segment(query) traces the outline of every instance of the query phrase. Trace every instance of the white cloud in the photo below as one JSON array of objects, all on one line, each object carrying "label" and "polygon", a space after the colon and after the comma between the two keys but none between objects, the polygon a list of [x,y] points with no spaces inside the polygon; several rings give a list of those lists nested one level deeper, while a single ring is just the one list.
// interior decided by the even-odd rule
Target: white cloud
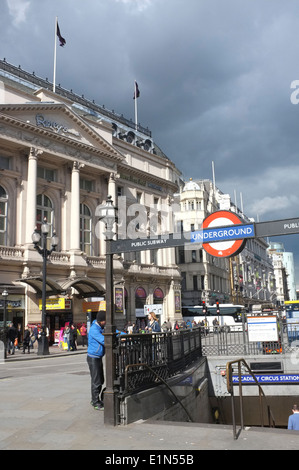
[{"label": "white cloud", "polygon": [[132,6],[134,11],[141,12],[143,11],[152,5],[152,0],[114,0],[118,3],[122,3],[131,7]]},{"label": "white cloud", "polygon": [[277,212],[282,214],[281,218],[283,218],[284,212],[292,208],[298,207],[298,198],[294,195],[289,196],[283,195],[285,196],[273,196],[275,197],[266,196],[253,204],[251,209],[253,214],[264,215],[273,211],[277,211]]},{"label": "white cloud", "polygon": [[30,1],[18,0],[6,0],[7,2],[8,7],[10,15],[13,17],[13,24],[18,27],[21,23],[26,21],[26,14],[30,5]]}]

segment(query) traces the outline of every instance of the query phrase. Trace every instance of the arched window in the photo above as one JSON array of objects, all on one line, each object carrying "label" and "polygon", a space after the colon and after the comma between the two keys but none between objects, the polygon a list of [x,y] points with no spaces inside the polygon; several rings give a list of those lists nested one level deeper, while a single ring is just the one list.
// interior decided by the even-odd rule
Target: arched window
[{"label": "arched window", "polygon": [[8,198],[7,194],[5,190],[1,185],[0,188],[0,245],[6,245],[7,241],[7,204]]},{"label": "arched window", "polygon": [[48,225],[49,223],[48,244],[48,248],[50,248],[50,240],[53,234],[54,213],[53,206],[52,202],[49,197],[43,194],[39,194],[37,197],[37,206],[36,221],[36,225],[37,231],[41,232],[41,225],[45,217],[47,220]]},{"label": "arched window", "polygon": [[90,210],[86,204],[81,203],[80,206],[80,249],[88,255],[90,256],[92,253],[92,233],[91,229],[92,223],[91,211]]}]

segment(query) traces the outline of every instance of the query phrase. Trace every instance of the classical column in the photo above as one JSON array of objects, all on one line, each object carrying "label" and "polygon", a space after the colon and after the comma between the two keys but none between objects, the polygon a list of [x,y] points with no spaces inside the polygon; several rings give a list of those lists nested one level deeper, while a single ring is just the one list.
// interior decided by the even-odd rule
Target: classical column
[{"label": "classical column", "polygon": [[108,183],[108,195],[110,195],[115,205],[117,205],[117,201],[116,186],[116,174],[114,173],[110,173]]},{"label": "classical column", "polygon": [[26,215],[26,244],[32,244],[32,234],[34,231],[36,224],[36,209],[37,187],[37,164],[38,158],[43,152],[35,148],[31,147],[28,160],[28,171],[27,192]]},{"label": "classical column", "polygon": [[84,167],[84,164],[80,164],[79,162],[75,161],[73,164],[71,183],[71,203],[70,226],[70,250],[76,251],[80,251],[80,168]]}]

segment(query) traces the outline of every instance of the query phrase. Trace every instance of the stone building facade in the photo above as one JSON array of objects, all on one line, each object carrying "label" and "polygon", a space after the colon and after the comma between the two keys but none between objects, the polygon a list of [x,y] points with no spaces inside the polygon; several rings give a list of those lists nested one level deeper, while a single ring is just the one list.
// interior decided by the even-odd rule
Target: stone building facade
[{"label": "stone building facade", "polygon": [[[39,323],[41,319],[40,306],[42,283],[42,259],[32,244],[32,234],[36,226],[39,231],[45,216],[50,227],[49,243],[54,230],[59,238],[57,249],[50,256],[47,263],[47,320],[52,336],[67,321],[79,323],[87,320],[87,312],[94,316],[105,296],[105,245],[104,228],[98,218],[98,209],[110,194],[122,221],[133,224],[139,206],[148,217],[144,228],[137,219],[134,232],[152,230],[158,233],[162,226],[160,208],[167,208],[166,227],[172,232],[172,215],[171,206],[173,195],[178,189],[180,172],[156,145],[149,130],[137,126],[112,112],[59,87],[53,94],[50,83],[0,60],[0,206],[0,289],[8,291],[7,305],[8,319],[14,321],[22,330],[26,324]],[[174,248],[114,255],[114,291],[116,302],[116,323],[120,328],[126,323],[144,319],[143,305],[162,304],[161,323],[169,317],[173,320],[180,317],[180,273],[176,264]],[[119,223],[116,228],[122,237],[127,236],[126,229]],[[154,229],[149,216],[153,210],[156,215]]]}]

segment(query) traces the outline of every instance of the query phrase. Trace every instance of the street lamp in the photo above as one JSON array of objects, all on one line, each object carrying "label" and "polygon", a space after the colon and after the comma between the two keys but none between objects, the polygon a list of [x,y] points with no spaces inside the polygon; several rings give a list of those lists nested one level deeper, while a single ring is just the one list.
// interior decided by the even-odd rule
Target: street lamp
[{"label": "street lamp", "polygon": [[6,359],[7,355],[7,343],[6,324],[6,320],[7,322],[6,315],[6,305],[8,294],[7,290],[6,289],[2,292],[3,304],[3,331],[4,337],[3,335],[4,349],[4,359]]},{"label": "street lamp", "polygon": [[111,242],[115,234],[113,231],[113,226],[117,219],[117,208],[113,205],[112,196],[107,196],[106,204],[99,207],[99,220],[103,221],[106,225],[104,234],[106,238],[106,315],[105,338],[106,362],[106,389],[104,393],[105,406],[104,409],[104,423],[115,426],[117,422],[116,418],[117,414],[116,401],[116,397],[114,388],[115,370],[115,358],[113,352],[113,347],[115,339],[116,331],[114,323],[114,299],[113,276],[113,253],[111,253]]},{"label": "street lamp", "polygon": [[[46,336],[46,280],[47,270],[46,265],[48,256],[55,250],[58,243],[58,238],[54,230],[51,240],[52,249],[48,250],[47,247],[47,236],[49,232],[50,228],[46,218],[45,217],[41,226],[41,235],[36,227],[32,235],[32,239],[34,247],[43,258],[43,267],[42,276],[43,280],[42,285],[42,326],[41,337],[38,343],[38,355],[49,355],[49,347],[48,340]],[[39,244],[42,238],[41,248]]]}]

